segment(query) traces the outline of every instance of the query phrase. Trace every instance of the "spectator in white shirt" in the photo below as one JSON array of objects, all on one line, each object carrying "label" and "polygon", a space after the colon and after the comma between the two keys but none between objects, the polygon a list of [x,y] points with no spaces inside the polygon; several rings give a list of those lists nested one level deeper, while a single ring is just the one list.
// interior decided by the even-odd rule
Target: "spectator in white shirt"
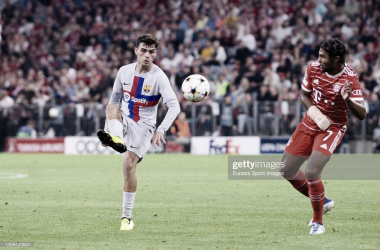
[{"label": "spectator in white shirt", "polygon": [[217,40],[215,41],[214,41],[213,45],[215,49],[216,50],[214,50],[216,54],[215,59],[221,65],[223,65],[227,58],[227,55],[225,50],[223,46],[220,46],[220,42]]},{"label": "spectator in white shirt", "polygon": [[177,65],[174,55],[175,57],[175,55],[173,50],[170,50],[168,55],[169,56],[162,59],[160,64],[162,69],[167,72],[173,67],[177,67]]},{"label": "spectator in white shirt", "polygon": [[243,42],[246,48],[247,47],[252,53],[255,49],[256,51],[256,40],[252,33],[251,33],[249,29],[245,29],[243,38],[242,39]]},{"label": "spectator in white shirt", "polygon": [[14,100],[10,97],[8,96],[7,91],[3,90],[0,90],[0,108],[10,108],[14,106]]}]

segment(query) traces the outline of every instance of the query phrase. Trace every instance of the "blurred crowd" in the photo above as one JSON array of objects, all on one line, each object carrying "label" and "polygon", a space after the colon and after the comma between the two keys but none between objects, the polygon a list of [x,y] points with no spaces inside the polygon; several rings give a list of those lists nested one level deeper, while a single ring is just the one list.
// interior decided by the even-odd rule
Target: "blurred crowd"
[{"label": "blurred crowd", "polygon": [[[60,103],[70,104],[85,103],[107,103],[116,73],[121,66],[134,62],[134,42],[142,34],[149,33],[157,37],[160,42],[158,53],[154,62],[164,70],[177,94],[183,108],[187,105],[180,91],[182,81],[190,74],[203,74],[211,83],[211,94],[207,102],[224,102],[227,95],[235,113],[248,112],[244,104],[254,101],[293,101],[298,99],[302,80],[308,63],[317,59],[320,44],[329,37],[339,38],[346,43],[349,52],[346,61],[358,74],[366,100],[377,101],[380,95],[380,2],[371,0],[254,0],[250,1],[236,0],[139,0],[132,1],[114,0],[87,1],[83,0],[20,0],[15,5],[6,0],[6,7],[1,11],[2,37],[1,48],[0,107],[24,106],[31,105],[38,107]],[[378,115],[373,121],[378,123]]]}]

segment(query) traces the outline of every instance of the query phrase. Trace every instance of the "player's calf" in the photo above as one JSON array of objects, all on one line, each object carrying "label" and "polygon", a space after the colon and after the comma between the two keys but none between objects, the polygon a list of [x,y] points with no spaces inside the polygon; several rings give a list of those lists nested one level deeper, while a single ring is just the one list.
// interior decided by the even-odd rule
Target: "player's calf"
[{"label": "player's calf", "polygon": [[[325,196],[325,201],[323,207],[323,215],[327,213],[329,210],[330,212],[333,207],[334,209],[334,201],[326,197]],[[311,227],[314,225],[313,218],[309,221],[308,226]]]}]

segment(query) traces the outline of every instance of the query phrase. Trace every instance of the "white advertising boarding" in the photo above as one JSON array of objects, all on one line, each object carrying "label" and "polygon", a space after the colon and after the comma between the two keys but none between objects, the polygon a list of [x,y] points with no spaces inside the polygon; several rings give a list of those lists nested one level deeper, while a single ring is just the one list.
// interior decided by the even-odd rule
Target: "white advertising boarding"
[{"label": "white advertising boarding", "polygon": [[261,145],[260,137],[256,136],[252,136],[250,137],[191,137],[191,154],[202,155],[226,154],[249,155],[260,155],[260,143]]},{"label": "white advertising boarding", "polygon": [[95,154],[116,154],[121,155],[112,149],[113,148],[107,147],[103,147],[97,137],[89,137],[67,136],[69,137],[65,137],[64,146],[64,154],[74,155]]}]

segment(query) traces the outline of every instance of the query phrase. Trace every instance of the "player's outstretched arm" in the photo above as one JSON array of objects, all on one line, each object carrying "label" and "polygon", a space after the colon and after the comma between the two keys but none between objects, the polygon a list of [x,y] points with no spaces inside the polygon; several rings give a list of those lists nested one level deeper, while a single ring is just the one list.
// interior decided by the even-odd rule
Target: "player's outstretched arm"
[{"label": "player's outstretched arm", "polygon": [[159,91],[162,96],[164,102],[168,109],[167,113],[164,119],[158,128],[152,140],[152,145],[158,144],[156,145],[161,146],[161,140],[166,143],[163,136],[164,134],[170,127],[178,115],[180,111],[180,106],[176,96],[170,84],[168,77],[161,71],[160,76],[159,74],[160,79],[159,84]]},{"label": "player's outstretched arm", "polygon": [[341,90],[341,94],[343,99],[344,99],[348,106],[350,110],[357,118],[361,120],[365,119],[366,115],[366,110],[363,101],[356,101],[352,100],[349,98],[351,95],[352,91],[352,87],[353,83],[351,82],[347,83],[345,83]]},{"label": "player's outstretched arm", "polygon": [[166,103],[167,108],[168,106],[168,111],[164,119],[158,128],[152,140],[152,145],[156,145],[156,143],[159,147],[161,144],[161,139],[166,145],[166,141],[165,141],[163,136],[165,131],[167,131],[170,127],[178,115],[180,111],[180,107],[177,99],[172,99]]},{"label": "player's outstretched arm", "polygon": [[320,111],[312,102],[311,97],[310,99],[311,93],[312,92],[307,92],[302,89],[301,92],[300,98],[301,102],[308,111],[307,113],[310,118],[317,124],[320,129],[326,131],[331,126],[331,122],[329,118]]}]

